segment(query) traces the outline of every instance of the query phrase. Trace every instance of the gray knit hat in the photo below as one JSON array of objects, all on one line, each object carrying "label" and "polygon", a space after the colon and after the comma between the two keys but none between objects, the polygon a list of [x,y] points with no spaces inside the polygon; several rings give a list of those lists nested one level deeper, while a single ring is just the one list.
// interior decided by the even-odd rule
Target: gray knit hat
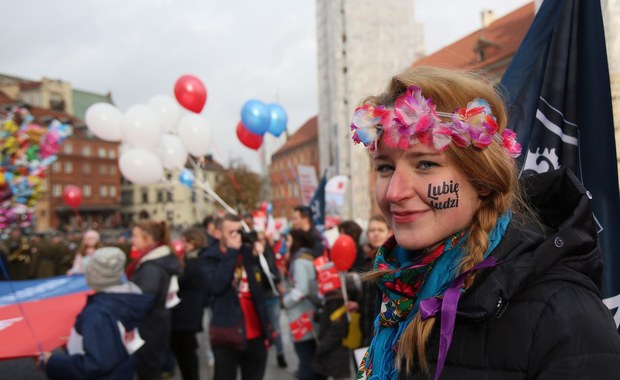
[{"label": "gray knit hat", "polygon": [[86,272],[86,282],[94,290],[98,291],[114,285],[119,285],[123,282],[122,278],[126,260],[126,256],[123,251],[116,247],[104,247],[96,250],[90,258],[87,265]]}]

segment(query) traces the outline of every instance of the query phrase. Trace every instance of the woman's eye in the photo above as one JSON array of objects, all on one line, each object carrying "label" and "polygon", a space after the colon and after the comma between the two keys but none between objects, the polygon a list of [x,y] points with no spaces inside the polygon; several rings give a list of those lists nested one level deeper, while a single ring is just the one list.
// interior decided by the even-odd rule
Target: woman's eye
[{"label": "woman's eye", "polygon": [[380,164],[375,166],[375,171],[376,171],[381,174],[387,174],[391,173],[394,169],[392,165],[384,164]]},{"label": "woman's eye", "polygon": [[437,163],[429,161],[420,161],[417,166],[419,170],[420,169],[426,170],[431,168],[437,166]]}]

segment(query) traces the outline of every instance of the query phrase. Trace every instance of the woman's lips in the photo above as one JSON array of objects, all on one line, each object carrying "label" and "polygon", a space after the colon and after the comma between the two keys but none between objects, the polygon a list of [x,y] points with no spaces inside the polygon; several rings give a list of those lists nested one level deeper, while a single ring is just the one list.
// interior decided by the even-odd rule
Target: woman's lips
[{"label": "woman's lips", "polygon": [[415,221],[423,216],[428,210],[419,210],[415,211],[392,211],[392,218],[395,223],[407,223]]}]

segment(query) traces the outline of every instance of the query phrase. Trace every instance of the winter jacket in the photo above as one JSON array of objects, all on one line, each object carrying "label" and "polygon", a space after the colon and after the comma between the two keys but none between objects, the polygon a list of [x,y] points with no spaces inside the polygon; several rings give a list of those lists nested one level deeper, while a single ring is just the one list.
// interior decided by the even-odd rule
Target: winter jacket
[{"label": "winter jacket", "polygon": [[138,360],[136,366],[136,371],[141,374],[154,374],[162,372],[168,351],[171,328],[171,310],[165,306],[168,298],[171,278],[180,274],[180,265],[176,256],[172,254],[168,246],[159,246],[151,251],[141,259],[130,279],[139,286],[145,294],[155,295],[155,300],[144,322],[140,325],[139,329],[145,344],[138,354]]},{"label": "winter jacket", "polygon": [[[318,292],[316,272],[313,261],[314,257],[314,249],[300,248],[293,256],[290,267],[290,273],[293,287],[283,296],[283,305],[288,319],[290,323],[294,322],[305,313],[313,320],[314,313],[316,312],[316,307],[312,298],[317,296]],[[298,342],[310,340],[314,336],[312,330],[299,339],[294,340]],[[313,322],[314,335],[318,330],[318,326]]]},{"label": "winter jacket", "polygon": [[172,309],[172,331],[191,331],[195,332],[203,330],[203,323],[204,305],[205,281],[201,269],[201,264],[200,260],[197,256],[192,258],[186,258],[183,273],[179,279],[179,289],[178,296],[182,301]]},{"label": "winter jacket", "polygon": [[119,321],[127,332],[136,328],[145,317],[153,301],[153,296],[143,294],[137,286],[131,283],[126,284],[109,288],[101,292],[88,296],[86,305],[76,319],[74,328],[76,336],[81,338],[81,344],[76,350],[84,353],[62,354],[55,354],[51,356],[46,366],[46,374],[50,379],[69,380],[106,379],[131,380],[133,376],[133,355],[130,355],[121,337]]},{"label": "winter jacket", "polygon": [[246,272],[249,289],[255,309],[257,313],[263,334],[270,342],[273,338],[271,326],[268,319],[262,280],[265,278],[257,259],[252,253],[252,249],[244,244],[240,250],[228,249],[226,253],[221,253],[219,245],[212,245],[200,257],[202,261],[201,267],[205,283],[206,291],[211,297],[211,303],[212,317],[209,325],[220,327],[239,327],[238,332],[245,341],[245,321],[239,298],[237,286],[234,282],[234,273],[239,259]]},{"label": "winter jacket", "polygon": [[[458,306],[453,338],[440,379],[620,379],[620,337],[610,313],[601,301],[599,291],[602,272],[602,257],[597,245],[596,227],[586,191],[570,171],[562,170],[529,177],[525,183],[530,202],[538,213],[540,224],[523,221],[514,216],[502,240],[492,253],[498,262],[496,266],[479,273],[472,287],[463,294]],[[434,375],[439,346],[441,318],[438,316],[428,343],[426,355]],[[426,379],[417,366],[410,373],[400,372],[401,379]]]}]

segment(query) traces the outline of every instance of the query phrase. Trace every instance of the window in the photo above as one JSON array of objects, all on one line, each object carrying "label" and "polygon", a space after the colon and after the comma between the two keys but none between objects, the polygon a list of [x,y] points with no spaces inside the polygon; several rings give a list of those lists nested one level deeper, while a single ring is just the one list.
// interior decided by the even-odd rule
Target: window
[{"label": "window", "polygon": [[116,157],[116,150],[114,149],[109,149],[108,154],[108,158],[113,159],[117,158]]},{"label": "window", "polygon": [[83,191],[84,197],[89,198],[92,196],[92,190],[90,185],[84,185],[83,187]]},{"label": "window", "polygon": [[52,172],[55,173],[60,173],[61,171],[61,163],[59,162],[54,162],[52,166]]},{"label": "window", "polygon": [[90,174],[91,172],[91,167],[90,163],[83,163],[82,166],[82,173],[85,174]]},{"label": "window", "polygon": [[117,194],[117,191],[116,186],[110,186],[109,189],[109,194],[111,198],[116,198]]},{"label": "window", "polygon": [[109,174],[111,175],[115,175],[117,174],[116,170],[116,166],[115,165],[111,165],[109,168]]},{"label": "window", "polygon": [[73,167],[72,162],[65,162],[64,165],[64,172],[68,174],[71,174],[73,171]]},{"label": "window", "polygon": [[71,154],[73,153],[72,144],[70,143],[64,142],[63,145],[63,153],[67,154]]},{"label": "window", "polygon": [[173,202],[173,192],[171,191],[167,191],[167,201],[169,202]]},{"label": "window", "polygon": [[141,196],[143,204],[144,203],[148,203],[148,190],[146,189],[142,189]]},{"label": "window", "polygon": [[53,187],[53,197],[60,197],[62,193],[62,185],[58,184],[54,184]]},{"label": "window", "polygon": [[82,155],[86,157],[89,157],[91,154],[91,150],[90,146],[87,145],[82,147]]},{"label": "window", "polygon": [[101,146],[98,150],[98,157],[101,158],[106,158],[106,149],[102,147]]},{"label": "window", "polygon": [[106,198],[108,194],[107,187],[106,185],[101,185],[99,188],[99,196],[102,198]]},{"label": "window", "polygon": [[104,175],[106,175],[106,170],[107,166],[105,165],[99,165],[99,174],[103,176]]},{"label": "window", "polygon": [[160,203],[164,201],[163,190],[157,190],[157,193],[156,198],[158,203]]}]

